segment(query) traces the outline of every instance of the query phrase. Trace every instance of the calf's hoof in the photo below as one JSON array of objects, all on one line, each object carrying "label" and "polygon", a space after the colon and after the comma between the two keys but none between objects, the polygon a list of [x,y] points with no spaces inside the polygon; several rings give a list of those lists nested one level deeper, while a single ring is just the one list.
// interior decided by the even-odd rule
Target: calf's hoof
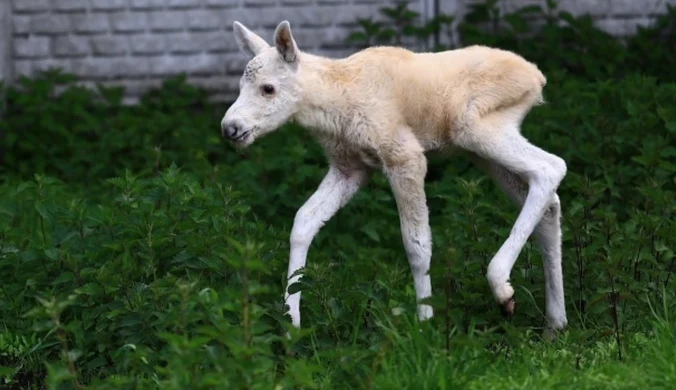
[{"label": "calf's hoof", "polygon": [[503,315],[508,318],[510,318],[513,316],[515,309],[515,300],[514,296],[512,296],[505,301],[501,303],[501,307]]}]

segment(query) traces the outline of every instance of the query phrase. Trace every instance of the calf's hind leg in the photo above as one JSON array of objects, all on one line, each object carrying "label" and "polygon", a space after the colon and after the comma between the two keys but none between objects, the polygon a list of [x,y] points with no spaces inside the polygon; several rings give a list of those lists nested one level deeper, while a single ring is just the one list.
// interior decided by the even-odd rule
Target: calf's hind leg
[{"label": "calf's hind leg", "polygon": [[[554,194],[542,218],[535,228],[535,236],[542,255],[545,275],[546,303],[546,316],[548,323],[548,335],[553,337],[551,330],[559,330],[564,328],[567,324],[563,284],[561,246],[561,210],[559,196]],[[517,175],[497,164],[488,162],[477,157],[474,162],[491,176],[494,182],[518,205],[522,207],[528,192],[528,185]]]},{"label": "calf's hind leg", "polygon": [[489,263],[487,274],[488,281],[495,298],[503,307],[508,314],[512,314],[514,309],[514,290],[509,281],[511,271],[521,250],[537,225],[542,219],[556,192],[559,184],[565,175],[567,170],[564,160],[533,145],[520,134],[517,122],[508,116],[501,117],[483,118],[457,134],[454,141],[460,147],[475,153],[479,156],[512,172],[528,184],[528,191],[525,197],[522,208],[509,236]]}]

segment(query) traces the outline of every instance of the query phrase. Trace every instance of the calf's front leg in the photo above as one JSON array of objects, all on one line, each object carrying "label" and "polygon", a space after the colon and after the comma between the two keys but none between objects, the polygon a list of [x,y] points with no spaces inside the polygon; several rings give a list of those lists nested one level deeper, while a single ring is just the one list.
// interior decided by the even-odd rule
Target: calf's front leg
[{"label": "calf's front leg", "polygon": [[411,155],[399,158],[394,162],[385,167],[385,172],[396,200],[400,221],[402,236],[414,282],[418,307],[418,316],[421,321],[427,320],[433,316],[433,310],[431,306],[419,302],[431,296],[431,281],[429,273],[432,250],[432,243],[431,232],[424,188],[424,180],[427,168],[426,159],[422,152],[415,152]]},{"label": "calf's front leg", "polygon": [[285,302],[294,327],[300,328],[300,301],[301,295],[300,291],[290,295],[287,288],[300,279],[301,275],[294,275],[298,270],[305,267],[308,250],[314,238],[324,224],[353,197],[362,185],[368,181],[369,173],[365,169],[337,165],[332,163],[327,174],[315,192],[297,212],[294,221],[290,238],[290,259],[287,278],[288,282],[285,294]]}]

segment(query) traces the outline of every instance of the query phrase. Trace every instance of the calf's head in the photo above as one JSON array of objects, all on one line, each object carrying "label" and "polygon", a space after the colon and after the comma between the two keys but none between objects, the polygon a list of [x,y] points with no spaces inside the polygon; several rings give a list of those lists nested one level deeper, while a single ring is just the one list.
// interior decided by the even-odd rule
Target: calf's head
[{"label": "calf's head", "polygon": [[233,27],[236,39],[240,48],[250,59],[240,80],[240,89],[238,98],[226,112],[221,122],[222,135],[241,146],[248,146],[258,137],[275,130],[284,124],[298,111],[300,88],[298,76],[299,56],[300,52],[293,38],[288,21],[280,22],[274,33],[274,46],[270,46],[261,38],[235,20]]}]

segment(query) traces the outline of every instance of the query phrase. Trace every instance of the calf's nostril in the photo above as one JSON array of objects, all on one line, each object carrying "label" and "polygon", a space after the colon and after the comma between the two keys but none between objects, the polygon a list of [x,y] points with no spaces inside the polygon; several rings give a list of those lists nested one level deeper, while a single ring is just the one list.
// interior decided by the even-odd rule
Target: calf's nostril
[{"label": "calf's nostril", "polygon": [[236,124],[231,124],[230,126],[229,124],[228,131],[229,137],[233,138],[234,137],[239,133],[239,126]]},{"label": "calf's nostril", "polygon": [[227,137],[230,138],[236,137],[240,130],[239,124],[235,123],[231,123],[233,122],[225,124],[222,126],[222,134]]}]

